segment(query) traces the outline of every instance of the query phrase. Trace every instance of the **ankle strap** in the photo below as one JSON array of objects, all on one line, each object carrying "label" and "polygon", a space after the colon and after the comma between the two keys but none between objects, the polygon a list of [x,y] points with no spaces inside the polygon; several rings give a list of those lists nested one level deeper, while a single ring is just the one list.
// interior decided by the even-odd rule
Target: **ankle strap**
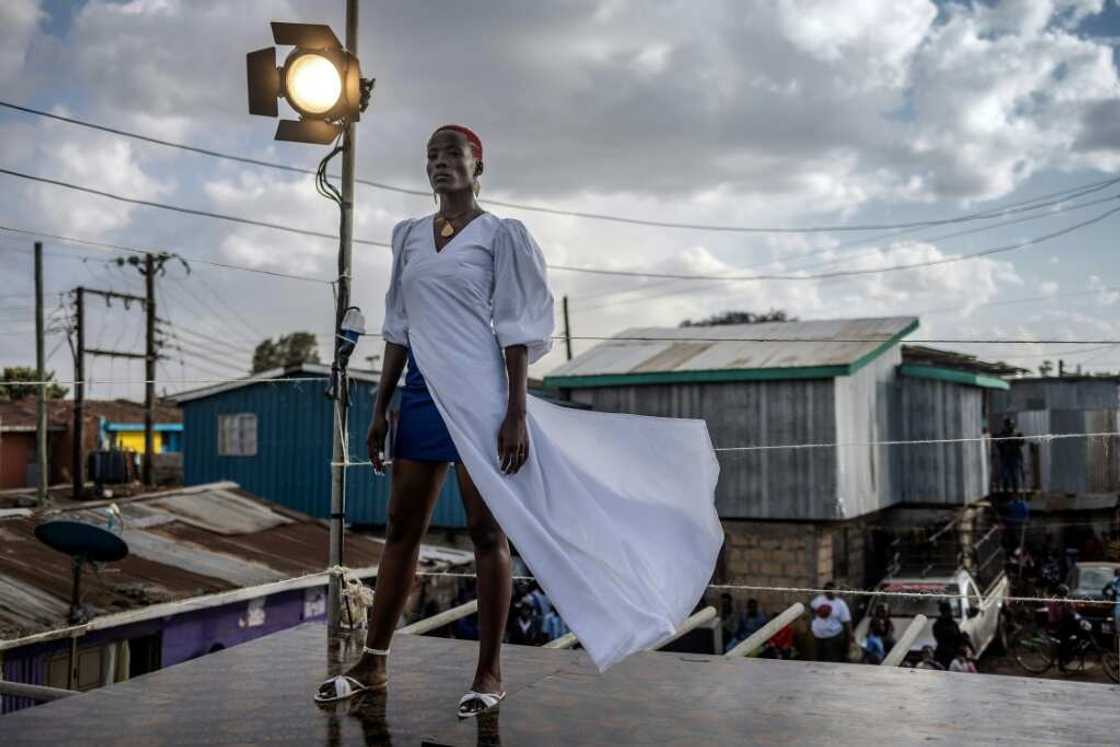
[{"label": "ankle strap", "polygon": [[363,649],[363,653],[381,656],[388,656],[390,651],[388,648],[384,649],[377,649],[364,646]]}]

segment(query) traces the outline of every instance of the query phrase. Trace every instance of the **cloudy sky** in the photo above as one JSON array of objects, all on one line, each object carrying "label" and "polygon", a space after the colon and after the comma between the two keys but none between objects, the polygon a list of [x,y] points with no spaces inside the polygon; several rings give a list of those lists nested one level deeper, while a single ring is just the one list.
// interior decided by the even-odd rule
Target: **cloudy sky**
[{"label": "cloudy sky", "polygon": [[[1115,246],[1120,214],[1045,241],[1032,242],[1120,207],[1120,185],[1100,187],[1120,172],[1119,6],[1115,0],[1009,0],[999,3],[916,0],[470,3],[362,1],[360,53],[365,74],[378,78],[373,103],[358,128],[359,177],[424,191],[424,143],[435,125],[455,121],[474,127],[486,144],[483,197],[557,209],[690,224],[785,227],[896,224],[991,212],[1057,193],[1047,206],[979,221],[904,231],[761,233],[653,227],[495,207],[493,212],[525,221],[553,264],[657,273],[798,275],[888,268],[1007,248],[989,256],[845,278],[741,281],[672,281],[552,271],[553,290],[570,298],[573,335],[608,335],[635,325],[670,325],[722,311],[781,308],[803,318],[918,315],[921,338],[1120,339],[1120,274]],[[0,100],[204,148],[313,168],[323,149],[272,141],[276,121],[247,115],[243,55],[271,43],[269,20],[327,22],[341,35],[343,2],[7,0],[0,4]],[[331,233],[337,228],[335,206],[315,194],[311,177],[215,159],[0,108],[0,167],[134,197]],[[322,279],[334,273],[336,242],[137,206],[0,174],[0,224]],[[324,284],[195,264],[189,276],[176,265],[158,283],[159,312],[178,330],[159,373],[173,392],[180,381],[236,375],[260,338],[299,329],[330,333],[332,299]],[[0,365],[33,364],[30,237],[0,230]],[[79,284],[136,293],[143,288],[135,271],[106,262],[121,253],[47,239],[46,286],[56,328],[65,321],[57,293]],[[1089,370],[1120,369],[1120,346],[1026,344],[956,347],[1031,367],[1058,355]],[[359,186],[356,236],[385,241],[396,220],[433,211],[431,198]],[[355,298],[378,329],[390,258],[385,248],[355,248]],[[91,304],[88,345],[139,350],[142,313]],[[139,387],[108,382],[141,379],[142,365],[98,360],[92,365],[93,396],[139,396]],[[60,379],[72,374],[64,337],[54,333],[46,345]],[[532,371],[541,375],[562,361],[560,346]],[[358,356],[378,355],[380,344],[368,339]]]}]

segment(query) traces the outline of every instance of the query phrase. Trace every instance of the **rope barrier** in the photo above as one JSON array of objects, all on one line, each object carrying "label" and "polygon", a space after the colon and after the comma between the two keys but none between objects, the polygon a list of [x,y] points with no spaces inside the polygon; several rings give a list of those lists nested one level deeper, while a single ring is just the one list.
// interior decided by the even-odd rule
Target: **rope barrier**
[{"label": "rope barrier", "polygon": [[[892,440],[857,442],[841,442],[723,447],[712,449],[718,453],[740,453],[754,451],[797,450],[830,448],[928,445],[942,445],[962,443],[994,443],[1004,441],[1027,441],[1045,443],[1057,440],[1078,438],[1093,439],[1120,438],[1120,432],[1094,432],[1092,433],[1074,433],[1021,435],[1004,437],[991,437],[987,436],[938,439]],[[331,467],[352,467],[371,466],[372,462],[368,460],[355,462],[331,462]]]},{"label": "rope barrier", "polygon": [[[811,587],[749,585],[733,584],[709,584],[706,589],[719,591],[769,592],[809,595],[832,593],[838,596],[860,596],[917,599],[941,599],[952,600],[959,599],[965,594],[959,593],[916,591],[912,592],[844,589],[827,589]],[[1006,596],[999,601],[1009,603],[1045,604],[1057,601],[1064,601],[1081,605],[1116,606],[1116,601],[1034,596]],[[414,574],[422,577],[477,579],[477,573],[442,571],[425,571],[419,570]],[[513,575],[511,580],[536,581],[535,576]],[[349,570],[344,567],[337,566],[329,570],[332,573],[341,574]]]}]

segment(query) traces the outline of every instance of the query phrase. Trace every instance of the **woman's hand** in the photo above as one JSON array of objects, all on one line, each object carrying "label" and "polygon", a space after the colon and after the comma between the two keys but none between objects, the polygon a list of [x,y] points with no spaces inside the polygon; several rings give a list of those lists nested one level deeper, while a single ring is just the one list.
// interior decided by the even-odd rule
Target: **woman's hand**
[{"label": "woman's hand", "polygon": [[385,440],[388,430],[388,425],[385,413],[376,409],[367,433],[367,449],[375,474],[384,474],[384,464],[383,457]]},{"label": "woman's hand", "polygon": [[513,410],[507,410],[506,416],[501,426],[498,436],[498,461],[499,467],[504,474],[516,474],[528,459],[529,442],[528,431],[524,413]]}]

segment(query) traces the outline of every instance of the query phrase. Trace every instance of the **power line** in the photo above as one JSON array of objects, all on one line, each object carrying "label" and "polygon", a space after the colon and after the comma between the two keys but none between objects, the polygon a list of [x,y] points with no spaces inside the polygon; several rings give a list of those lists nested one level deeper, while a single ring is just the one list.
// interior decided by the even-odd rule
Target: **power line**
[{"label": "power line", "polygon": [[[137,254],[146,254],[156,250],[142,249],[126,245],[91,240],[56,234],[12,227],[0,224],[0,231],[4,231],[82,245],[92,246],[99,249],[120,251]],[[188,256],[175,252],[181,258],[191,263],[283,278],[330,285],[333,281],[329,280],[267,270]],[[97,259],[89,255],[84,255],[83,259]]]},{"label": "power line", "polygon": [[[1017,250],[1048,241],[1103,220],[1120,211],[1120,208],[1114,208],[1093,218],[1040,237],[978,252],[939,259],[880,268],[861,270],[845,270],[803,275],[783,275],[719,276],[613,270],[549,264],[550,269],[563,271],[603,275],[699,280],[742,281],[800,281],[838,278],[869,275],[941,265]],[[124,202],[273,229],[313,237],[337,239],[337,235],[301,229],[289,226],[132,198],[60,181],[0,168],[1,173],[76,190]],[[355,243],[389,248],[388,243],[354,238]],[[937,225],[939,222],[927,222],[919,225]]]},{"label": "power line", "polygon": [[[863,224],[803,227],[770,227],[723,225],[652,220],[582,211],[567,210],[507,201],[484,199],[479,202],[525,211],[652,227],[739,233],[785,233],[794,234],[867,231],[916,228],[997,217],[1011,209],[1048,198],[1043,196],[994,210],[972,213],[945,219],[889,224]],[[210,157],[257,166],[313,176],[317,174],[316,170],[236,155],[162,139],[44,111],[0,100],[0,106],[13,110],[170,148],[174,148]],[[430,197],[430,191],[402,187],[360,178],[357,183],[383,190],[426,198]],[[1120,182],[1120,178],[1112,178],[1094,184],[1106,186]],[[1083,186],[1066,191],[1075,191]]]},{"label": "power line", "polygon": [[[15,177],[60,187],[98,196],[121,202],[197,216],[271,229],[306,236],[337,240],[337,235],[247,218],[130,197],[62,181],[16,171],[10,169],[0,168],[0,173]],[[353,238],[354,243],[390,248],[389,243]]]},{"label": "power line", "polygon": [[[696,337],[674,336],[586,336],[574,335],[569,338],[555,334],[551,339],[555,341],[562,341],[566,339],[589,341],[658,342],[739,342],[762,343],[873,343],[882,344],[892,342],[892,337],[839,338],[833,337]],[[1053,344],[1058,345],[1120,345],[1120,339],[1012,339],[920,338],[900,339],[899,344],[944,344],[1029,345]],[[362,336],[371,337],[383,337],[380,332],[365,332]]]},{"label": "power line", "polygon": [[1051,240],[1104,220],[1120,211],[1118,206],[1092,218],[1042,236],[977,252],[932,260],[864,270],[846,270],[812,274],[794,275],[763,274],[757,275],[731,276],[660,273],[614,270],[557,265],[549,265],[550,269],[591,274],[690,280],[710,280],[743,282],[754,281],[804,281],[878,274],[954,263],[971,259],[1019,250]]}]

